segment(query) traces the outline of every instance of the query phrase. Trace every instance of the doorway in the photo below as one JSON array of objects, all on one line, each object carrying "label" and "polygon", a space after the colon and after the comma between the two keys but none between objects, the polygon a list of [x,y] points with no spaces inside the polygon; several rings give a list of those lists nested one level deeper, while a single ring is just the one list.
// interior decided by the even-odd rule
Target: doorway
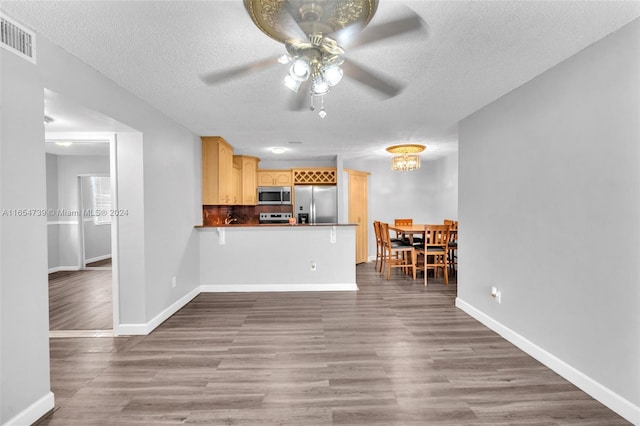
[{"label": "doorway", "polygon": [[114,312],[113,299],[115,282],[112,270],[112,260],[114,251],[112,223],[110,213],[111,201],[115,196],[111,183],[112,154],[111,144],[115,142],[115,135],[109,135],[80,132],[72,135],[47,133],[45,144],[47,175],[49,290],[49,302],[50,336],[55,337],[92,335],[91,336],[113,335]]}]

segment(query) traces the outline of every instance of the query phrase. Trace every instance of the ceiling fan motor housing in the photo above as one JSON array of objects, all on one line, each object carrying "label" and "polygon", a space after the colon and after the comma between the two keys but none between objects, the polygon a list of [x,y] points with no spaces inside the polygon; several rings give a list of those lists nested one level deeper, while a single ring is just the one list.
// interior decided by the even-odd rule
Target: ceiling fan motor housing
[{"label": "ceiling fan motor housing", "polygon": [[354,25],[362,29],[371,21],[377,9],[378,0],[244,0],[244,4],[255,25],[268,36],[282,43],[295,38],[287,24],[292,19],[309,38],[316,36],[328,35],[345,28]]}]

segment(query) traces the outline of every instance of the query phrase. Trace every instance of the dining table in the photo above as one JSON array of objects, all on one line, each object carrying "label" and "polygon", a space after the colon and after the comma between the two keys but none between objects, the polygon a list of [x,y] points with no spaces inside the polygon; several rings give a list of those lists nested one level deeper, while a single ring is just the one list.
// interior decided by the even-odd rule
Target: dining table
[{"label": "dining table", "polygon": [[[389,224],[389,230],[394,231],[400,234],[409,236],[411,241],[415,235],[424,240],[425,235],[425,228],[426,224],[399,225],[395,225]],[[457,229],[450,229],[449,232],[450,237],[449,241],[457,241]]]},{"label": "dining table", "polygon": [[[399,225],[395,225],[389,224],[389,230],[397,232],[403,235],[403,240],[405,235],[409,238],[412,245],[415,237],[421,238],[424,245],[425,240],[425,224]],[[455,272],[457,264],[457,239],[458,229],[449,229],[448,261],[453,272]],[[425,242],[428,244],[428,240]]]},{"label": "dining table", "polygon": [[423,240],[424,242],[425,224],[400,225],[395,225],[389,224],[389,230],[394,231],[403,236],[407,236],[412,244],[413,242],[414,236],[417,236]]}]

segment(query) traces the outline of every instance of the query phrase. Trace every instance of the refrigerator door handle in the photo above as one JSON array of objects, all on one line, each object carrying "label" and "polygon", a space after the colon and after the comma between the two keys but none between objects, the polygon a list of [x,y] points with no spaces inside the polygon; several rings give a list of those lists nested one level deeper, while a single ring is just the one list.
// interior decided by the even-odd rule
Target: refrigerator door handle
[{"label": "refrigerator door handle", "polygon": [[310,222],[311,224],[315,224],[316,223],[315,210],[315,206],[313,200],[313,198],[310,205]]}]

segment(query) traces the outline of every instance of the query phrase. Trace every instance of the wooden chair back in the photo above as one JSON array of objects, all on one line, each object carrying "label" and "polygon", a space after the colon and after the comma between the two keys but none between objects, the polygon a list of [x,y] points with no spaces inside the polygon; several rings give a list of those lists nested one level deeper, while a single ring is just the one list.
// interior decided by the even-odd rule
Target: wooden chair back
[{"label": "wooden chair back", "polygon": [[382,241],[380,226],[380,221],[374,221],[373,224],[376,241],[376,242],[380,244]]},{"label": "wooden chair back", "polygon": [[395,225],[405,226],[409,226],[413,225],[413,219],[407,218],[401,218],[399,219],[395,219],[394,222]]},{"label": "wooden chair back", "polygon": [[452,230],[457,230],[458,228],[458,221],[456,221],[448,219],[444,219],[444,224],[450,226],[448,227]]},{"label": "wooden chair back", "polygon": [[427,275],[429,270],[434,270],[434,274],[437,275],[438,269],[443,269],[445,284],[448,284],[448,257],[449,225],[425,225],[425,237],[423,245],[418,246],[418,253],[422,255],[423,261],[421,265],[418,265],[418,269],[424,270],[424,285],[427,286]]},{"label": "wooden chair back", "polygon": [[406,271],[411,273],[415,281],[416,277],[416,252],[414,246],[400,243],[392,243],[390,235],[389,227],[387,223],[381,223],[380,226],[383,243],[384,251],[383,261],[387,270],[386,277],[389,281],[392,268],[401,268]]},{"label": "wooden chair back", "polygon": [[425,240],[424,244],[426,249],[430,246],[440,246],[446,249],[449,242],[449,225],[425,225]]}]

